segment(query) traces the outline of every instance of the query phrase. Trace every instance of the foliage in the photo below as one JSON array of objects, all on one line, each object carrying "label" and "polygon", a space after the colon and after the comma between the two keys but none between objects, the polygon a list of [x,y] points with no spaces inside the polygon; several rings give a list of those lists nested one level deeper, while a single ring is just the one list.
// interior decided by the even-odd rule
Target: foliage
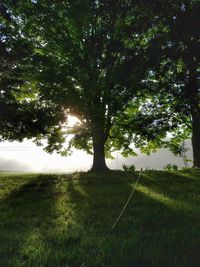
[{"label": "foliage", "polygon": [[[167,147],[176,153],[182,142],[193,134],[194,159],[199,159],[200,145],[199,141],[200,126],[199,89],[198,82],[200,66],[199,18],[200,4],[199,0],[193,1],[183,0],[176,2],[171,0],[113,1],[102,0],[98,1],[81,0],[73,1],[58,1],[50,5],[49,0],[37,1],[17,1],[7,0],[0,5],[1,19],[0,47],[2,52],[2,67],[0,71],[0,106],[1,138],[11,140],[35,137],[35,141],[38,145],[45,137],[47,145],[45,149],[50,153],[55,150],[65,155],[70,153],[72,147],[82,149],[96,157],[96,162],[105,161],[104,156],[111,157],[114,150],[121,151],[124,156],[136,155],[131,143],[147,154],[162,147]],[[81,122],[70,130],[67,125],[67,118],[70,114],[76,116]],[[65,147],[66,140],[70,140],[68,136],[72,137],[67,147]],[[169,131],[172,135],[171,141],[167,138]]]},{"label": "foliage", "polygon": [[163,169],[166,171],[177,171],[178,170],[178,166],[175,164],[167,164]]},{"label": "foliage", "polygon": [[[143,32],[148,25],[144,22],[141,28],[141,11],[142,5],[136,2],[133,6],[129,1],[61,1],[50,5],[48,0],[40,1],[6,1],[3,6],[13,19],[7,23],[3,20],[3,27],[9,27],[13,29],[10,33],[11,39],[5,41],[8,50],[12,50],[17,40],[20,48],[25,43],[28,48],[24,48],[26,53],[14,63],[20,70],[20,78],[23,82],[12,88],[12,97],[21,104],[22,110],[25,104],[30,105],[36,102],[38,107],[29,113],[35,115],[37,119],[28,118],[29,122],[40,121],[43,116],[37,113],[37,109],[43,108],[50,118],[46,121],[41,132],[38,126],[36,133],[30,128],[26,128],[31,136],[35,136],[37,144],[42,138],[47,137],[47,144],[46,150],[50,152],[54,150],[60,151],[66,138],[73,130],[73,136],[66,151],[70,152],[71,146],[91,153],[98,140],[105,148],[107,156],[111,156],[110,152],[115,149],[121,149],[127,155],[135,153],[128,147],[127,135],[113,135],[112,130],[116,124],[119,116],[126,108],[130,101],[134,102],[142,88],[142,82],[146,74],[146,59],[144,51],[147,45],[143,43],[144,36]],[[76,116],[81,121],[79,126],[63,131],[63,127],[67,128],[66,120],[69,114]],[[4,138],[8,138],[8,134],[0,133]],[[5,38],[5,32],[1,37],[2,43]],[[18,130],[16,138],[21,134]]]},{"label": "foliage", "polygon": [[[7,1],[7,3],[1,2],[0,5],[0,54],[1,58],[0,75],[0,130],[1,128],[0,134],[1,140],[16,140],[21,141],[25,138],[30,138],[35,137],[39,140],[42,136],[49,136],[57,130],[57,121],[63,121],[63,117],[60,112],[60,106],[44,101],[38,101],[34,97],[34,93],[28,84],[25,78],[23,69],[28,63],[30,59],[30,55],[32,52],[32,45],[30,41],[24,37],[20,30],[20,19],[15,17],[9,5],[15,5],[13,1]],[[24,88],[21,90],[18,88]]]},{"label": "foliage", "polygon": [[[148,52],[151,68],[145,83],[149,89],[148,94],[149,101],[142,106],[140,117],[140,127],[142,131],[145,126],[147,136],[146,139],[153,137],[155,145],[167,147],[171,150],[176,153],[180,147],[182,142],[192,136],[192,142],[194,154],[194,160],[198,165],[199,151],[199,122],[200,118],[199,101],[199,84],[198,84],[200,65],[200,56],[199,51],[200,47],[199,36],[199,29],[200,19],[199,15],[200,9],[200,1],[190,1],[184,0],[176,2],[174,1],[151,1],[144,1],[151,11],[152,17],[152,25],[155,34],[149,35]],[[171,132],[173,136],[172,141],[162,142],[163,134],[165,138],[167,132]]]},{"label": "foliage", "polygon": [[128,172],[128,171],[135,172],[136,170],[136,169],[135,165],[131,164],[132,165],[127,165],[123,164],[122,167],[123,171]]},{"label": "foliage", "polygon": [[200,129],[198,127],[200,118],[199,101],[199,87],[198,83],[200,66],[200,53],[199,31],[200,19],[199,15],[200,9],[200,1],[190,1],[184,0],[176,2],[171,0],[167,1],[147,1],[143,0],[144,10],[150,10],[143,13],[146,22],[151,21],[146,30],[144,37],[146,48],[144,51],[148,67],[147,71],[147,75],[143,81],[142,86],[143,90],[140,96],[139,107],[135,110],[132,104],[121,114],[121,118],[117,118],[118,122],[116,132],[123,136],[128,136],[127,147],[133,142],[135,146],[141,148],[142,152],[149,153],[154,152],[161,147],[168,148],[175,154],[179,153],[182,142],[193,136],[193,151],[197,146],[197,151],[194,155],[195,158],[199,158],[200,145],[199,140]]}]

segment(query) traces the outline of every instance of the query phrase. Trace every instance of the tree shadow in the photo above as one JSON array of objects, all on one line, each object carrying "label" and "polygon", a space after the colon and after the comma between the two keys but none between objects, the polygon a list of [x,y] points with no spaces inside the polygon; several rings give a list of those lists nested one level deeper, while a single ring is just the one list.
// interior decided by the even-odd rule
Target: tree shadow
[{"label": "tree shadow", "polygon": [[[82,232],[81,243],[85,253],[83,262],[88,263],[84,266],[108,266],[119,267],[123,266],[142,267],[177,267],[182,266],[193,267],[197,267],[200,257],[192,258],[191,253],[197,254],[197,248],[196,244],[200,236],[198,223],[194,223],[189,220],[185,220],[185,215],[189,216],[185,210],[174,208],[158,198],[154,198],[139,189],[140,187],[135,191],[133,197],[119,222],[112,231],[111,228],[125,203],[132,189],[137,177],[121,173],[115,174],[106,175],[84,174],[78,174],[69,180],[67,192],[71,202],[75,203],[74,217]],[[146,181],[142,179],[142,185],[151,185],[152,181],[145,177]],[[192,235],[186,235],[189,231]],[[198,232],[198,237],[194,235]]]},{"label": "tree shadow", "polygon": [[[51,175],[39,175],[17,189],[12,191],[7,197],[0,202],[0,266],[5,267],[29,266],[34,267],[58,267],[147,267],[198,267],[200,260],[198,248],[200,237],[199,220],[194,215],[183,208],[179,208],[175,205],[177,200],[174,194],[173,198],[168,194],[164,185],[157,188],[156,179],[150,176],[142,177],[127,208],[115,228],[111,229],[133,188],[137,175],[120,172],[112,172],[106,174],[79,173],[65,176]],[[163,194],[167,196],[168,201],[172,201],[170,206]]]},{"label": "tree shadow", "polygon": [[171,203],[176,209],[180,208],[185,209],[186,212],[191,211],[196,212],[199,207],[199,197],[200,179],[196,179],[195,177],[190,176],[186,176],[184,172],[166,172],[158,171],[157,174],[154,172],[143,172],[141,178],[140,183],[144,186],[152,189],[155,193],[162,194],[164,198],[169,198],[172,200]]},{"label": "tree shadow", "polygon": [[39,267],[39,254],[44,253],[44,258],[47,254],[48,246],[44,239],[43,233],[45,228],[49,225],[51,219],[54,212],[54,190],[56,179],[56,177],[50,177],[47,175],[36,175],[33,177],[19,188],[12,190],[4,199],[0,201],[0,266],[4,267],[9,266],[32,266],[37,263]]}]

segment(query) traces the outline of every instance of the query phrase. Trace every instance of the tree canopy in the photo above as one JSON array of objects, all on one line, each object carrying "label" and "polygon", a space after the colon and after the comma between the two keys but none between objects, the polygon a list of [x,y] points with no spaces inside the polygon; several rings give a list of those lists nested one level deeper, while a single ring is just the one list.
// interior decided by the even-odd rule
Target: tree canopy
[{"label": "tree canopy", "polygon": [[[194,150],[194,165],[199,166],[200,143],[198,139],[200,132],[199,87],[197,82],[200,58],[199,50],[200,46],[198,26],[200,5],[199,1],[144,0],[140,1],[70,0],[52,2],[48,0],[26,0],[18,2],[11,0],[1,2],[0,42],[1,56],[3,64],[0,70],[0,85],[1,91],[0,105],[1,139],[22,140],[26,137],[33,138],[39,145],[43,139],[47,140],[46,151],[51,152],[56,151],[65,155],[69,153],[72,147],[85,150],[94,155],[92,171],[107,170],[104,156],[111,156],[111,152],[116,149],[120,151],[126,156],[135,154],[130,144],[133,142],[144,151],[148,152],[162,146],[174,147],[178,143],[189,136],[192,128],[192,138]],[[80,122],[70,130],[67,126],[67,119],[70,114],[76,116]],[[175,133],[171,143],[163,141],[169,131]],[[68,135],[72,137],[66,146]]]},{"label": "tree canopy", "polygon": [[[103,170],[107,169],[105,162],[105,152],[108,156],[111,148],[123,148],[131,154],[131,150],[124,143],[114,142],[119,136],[111,135],[111,131],[116,123],[116,119],[126,108],[129,102],[134,101],[142,87],[142,81],[145,76],[145,59],[143,52],[142,39],[137,31],[140,20],[139,8],[137,4],[133,5],[127,1],[63,1],[52,3],[46,1],[25,1],[17,3],[9,0],[4,4],[11,18],[9,25],[13,30],[9,33],[12,40],[3,41],[6,38],[4,32],[1,39],[7,46],[7,51],[16,51],[15,42],[19,42],[20,46],[25,49],[27,55],[23,55],[13,64],[12,69],[19,68],[20,74],[17,84],[12,85],[12,96],[20,106],[28,120],[22,121],[23,129],[27,127],[28,137],[33,136],[38,140],[47,136],[48,144],[46,148],[50,153],[54,150],[62,151],[62,144],[65,140],[65,134],[74,134],[74,138],[70,141],[68,149],[73,146],[91,153],[93,148],[94,157],[93,170]],[[63,127],[69,114],[76,116],[81,122],[77,127],[67,131],[63,131]],[[35,126],[38,122],[42,127],[35,127],[36,131],[28,127],[31,120]],[[27,117],[27,114],[36,114],[31,118]],[[6,23],[4,19],[3,28]],[[8,90],[4,88],[5,93]]]},{"label": "tree canopy", "polygon": [[[192,134],[192,139],[194,166],[200,167],[200,144],[199,140],[200,134],[200,113],[199,90],[200,86],[199,82],[200,74],[200,35],[199,31],[200,21],[200,1],[190,1],[185,0],[181,1],[151,1],[147,4],[152,11],[153,15],[152,20],[157,26],[155,35],[151,37],[148,49],[150,50],[151,70],[146,81],[151,93],[151,104],[149,107],[149,113],[141,117],[150,119],[148,129],[160,130],[165,133],[170,130],[173,134],[172,142],[166,142],[172,150],[176,150],[181,142]],[[144,111],[148,110],[145,107]],[[152,107],[150,112],[150,106]],[[157,120],[158,124],[155,123]]]}]

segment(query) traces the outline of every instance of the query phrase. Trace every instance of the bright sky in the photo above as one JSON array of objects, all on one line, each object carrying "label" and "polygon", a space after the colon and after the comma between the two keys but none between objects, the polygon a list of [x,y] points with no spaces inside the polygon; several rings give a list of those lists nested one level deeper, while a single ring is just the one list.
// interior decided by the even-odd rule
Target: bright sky
[{"label": "bright sky", "polygon": [[[56,153],[51,155],[43,151],[41,147],[37,147],[35,144],[30,141],[25,141],[21,143],[17,142],[6,142],[0,143],[0,171],[20,171],[55,172],[64,172],[81,171],[87,170],[91,167],[92,163],[92,157],[81,151],[75,150],[72,156],[68,157],[62,157]],[[153,168],[160,169],[164,166],[169,163],[174,163],[179,166],[183,166],[183,162],[182,159],[177,158],[172,155],[172,153],[166,150],[161,150],[160,152],[154,153],[150,156],[140,154],[136,157],[133,157],[126,159],[115,153],[115,160],[107,160],[108,166],[111,168],[116,169],[121,168],[122,164],[134,164],[138,168],[144,168],[148,167]]]},{"label": "bright sky", "polygon": [[[27,140],[21,143],[17,142],[4,142],[0,143],[0,171],[20,171],[28,172],[26,171],[47,172],[62,172],[85,171],[91,168],[92,162],[92,156],[88,155],[82,151],[74,150],[73,156],[67,157],[62,157],[56,153],[52,154],[49,154],[43,151],[42,147],[37,147],[31,140]],[[181,167],[183,166],[183,160],[175,157],[172,153],[166,150],[161,150],[160,152],[154,153],[150,156],[147,156],[139,153],[138,157],[133,157],[126,159],[120,156],[119,153],[115,153],[115,160],[107,160],[108,166],[113,169],[118,169],[122,167],[122,164],[128,164],[126,165],[134,164],[138,168],[144,168],[148,167],[151,168],[160,169],[164,166],[169,163],[174,163]],[[77,121],[77,119],[73,117],[69,117],[69,126],[72,127]],[[188,154],[189,158],[193,158],[191,157],[191,149]],[[190,146],[189,142],[187,146]]]}]

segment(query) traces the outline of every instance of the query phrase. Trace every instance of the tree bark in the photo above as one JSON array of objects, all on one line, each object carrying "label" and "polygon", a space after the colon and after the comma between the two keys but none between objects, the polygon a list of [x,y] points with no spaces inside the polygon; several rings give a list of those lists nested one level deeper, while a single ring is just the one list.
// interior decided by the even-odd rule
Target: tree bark
[{"label": "tree bark", "polygon": [[105,157],[105,145],[106,139],[102,133],[97,133],[97,134],[93,136],[93,164],[91,170],[91,171],[98,172],[104,172],[109,170],[109,169],[106,164]]},{"label": "tree bark", "polygon": [[188,84],[186,88],[187,90],[186,92],[191,106],[192,126],[192,139],[193,159],[193,167],[199,167],[200,169],[200,121],[199,92],[199,86],[197,81],[197,77],[198,78],[196,69],[191,69],[189,75]]},{"label": "tree bark", "polygon": [[194,110],[192,113],[192,139],[193,157],[193,167],[199,167],[200,169],[200,110],[198,109],[199,110]]}]

